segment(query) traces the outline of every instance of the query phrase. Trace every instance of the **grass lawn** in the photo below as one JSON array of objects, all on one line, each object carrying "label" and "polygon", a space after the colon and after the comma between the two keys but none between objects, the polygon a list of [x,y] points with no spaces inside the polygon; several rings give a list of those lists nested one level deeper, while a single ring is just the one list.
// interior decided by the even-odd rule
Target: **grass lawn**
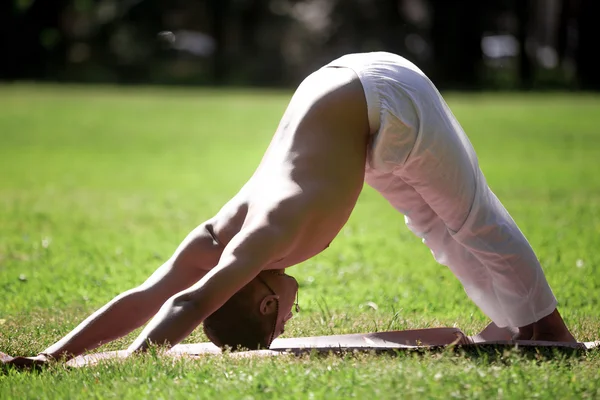
[{"label": "grass lawn", "polygon": [[[0,86],[0,352],[34,356],[115,295],[140,283],[168,256],[191,229],[214,214],[244,183],[260,160],[291,94],[283,92],[136,89],[35,86]],[[200,360],[174,360],[147,355],[75,371],[56,365],[37,373],[0,372],[0,398],[240,398],[549,398],[600,398],[600,354],[526,353],[516,350],[502,353],[469,354],[451,353],[387,356],[363,355],[242,360],[210,356]],[[537,252],[559,301],[561,312],[579,341],[600,340],[600,97],[588,95],[531,94],[447,95],[447,100],[473,142],[490,185],[509,210]],[[487,324],[485,316],[470,302],[449,269],[436,264],[426,247],[404,227],[403,218],[367,186],[352,217],[332,246],[319,256],[289,270],[299,280],[301,313],[288,323],[285,337],[446,326],[458,326],[471,335]],[[137,332],[102,349],[125,348]],[[200,328],[186,342],[206,341]]]}]

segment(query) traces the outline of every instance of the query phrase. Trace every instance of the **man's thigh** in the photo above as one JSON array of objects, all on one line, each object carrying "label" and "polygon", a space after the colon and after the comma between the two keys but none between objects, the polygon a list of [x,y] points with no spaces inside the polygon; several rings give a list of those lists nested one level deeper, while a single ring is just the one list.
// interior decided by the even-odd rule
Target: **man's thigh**
[{"label": "man's thigh", "polygon": [[443,101],[440,97],[438,106],[422,113],[420,123],[420,134],[409,158],[403,166],[394,171],[396,175],[413,188],[443,221],[450,230],[456,232],[462,227],[470,213],[475,197],[486,193],[487,185],[478,165],[478,161],[474,149],[466,135]]}]

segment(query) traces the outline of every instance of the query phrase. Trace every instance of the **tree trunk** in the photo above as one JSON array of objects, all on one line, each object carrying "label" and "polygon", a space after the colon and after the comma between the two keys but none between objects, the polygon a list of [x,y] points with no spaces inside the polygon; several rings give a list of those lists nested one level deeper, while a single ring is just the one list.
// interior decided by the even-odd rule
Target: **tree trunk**
[{"label": "tree trunk", "polygon": [[577,21],[578,31],[578,44],[576,54],[576,60],[578,79],[580,88],[584,90],[592,90],[596,91],[600,90],[600,59],[597,54],[598,50],[599,31],[597,25],[598,16],[600,12],[600,2],[597,0],[580,0],[580,4]]},{"label": "tree trunk", "polygon": [[517,38],[519,45],[519,53],[518,76],[521,89],[531,89],[533,86],[534,71],[532,62],[527,50],[527,42],[529,35],[528,28],[532,21],[531,15],[532,5],[533,5],[531,0],[516,0],[516,15],[518,23],[517,28]]},{"label": "tree trunk", "polygon": [[230,0],[210,0],[208,8],[211,16],[212,24],[211,30],[212,36],[215,41],[215,51],[213,55],[212,72],[214,83],[218,85],[224,84],[228,75],[226,47],[227,25],[227,17],[230,4]]},{"label": "tree trunk", "polygon": [[[17,49],[21,57],[20,61],[23,73],[21,77],[28,79],[32,78],[49,79],[55,78],[59,75],[55,71],[62,71],[65,65],[66,49],[64,37],[61,31],[60,20],[68,2],[67,0],[55,0],[51,1],[34,1],[23,18],[23,25],[18,28],[18,32],[22,32],[28,47]],[[44,38],[56,34],[54,42],[50,47],[49,43],[44,43]]]},{"label": "tree trunk", "polygon": [[432,72],[432,78],[440,87],[450,87],[458,89],[474,89],[478,87],[480,82],[480,70],[482,59],[481,40],[483,32],[483,2],[479,0],[432,0],[433,12],[431,37],[432,36],[435,66]]},{"label": "tree trunk", "polygon": [[558,21],[557,34],[557,53],[560,66],[563,64],[568,53],[568,28],[569,24],[570,14],[569,0],[561,0],[560,5],[560,9]]},{"label": "tree trunk", "polygon": [[16,27],[18,20],[17,14],[15,8],[15,0],[5,0],[0,2],[0,51],[3,56],[0,65],[0,79],[10,81],[17,79],[18,66],[16,55],[17,49],[23,46],[23,37],[16,33]]}]

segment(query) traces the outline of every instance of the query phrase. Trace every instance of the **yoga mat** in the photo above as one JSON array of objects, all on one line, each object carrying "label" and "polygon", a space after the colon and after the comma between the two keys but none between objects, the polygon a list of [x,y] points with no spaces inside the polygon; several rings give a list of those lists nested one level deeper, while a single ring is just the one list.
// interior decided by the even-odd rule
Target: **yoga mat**
[{"label": "yoga mat", "polygon": [[[433,349],[451,346],[458,346],[464,348],[517,347],[561,348],[579,350],[589,350],[600,347],[600,341],[571,343],[563,342],[520,340],[516,341],[511,339],[516,332],[515,328],[500,328],[492,323],[475,336],[467,336],[460,329],[447,327],[411,330],[370,333],[275,339],[269,350],[259,350],[228,353],[232,357],[257,357],[306,354],[313,352],[325,353],[336,352],[363,351],[388,352],[421,349]],[[195,344],[178,344],[164,354],[172,356],[185,356],[198,357],[203,355],[222,354],[221,350],[212,343],[199,343]],[[123,358],[127,355],[126,351],[114,351],[86,355],[77,357],[69,361],[68,365],[78,367],[95,364],[102,360]]]}]

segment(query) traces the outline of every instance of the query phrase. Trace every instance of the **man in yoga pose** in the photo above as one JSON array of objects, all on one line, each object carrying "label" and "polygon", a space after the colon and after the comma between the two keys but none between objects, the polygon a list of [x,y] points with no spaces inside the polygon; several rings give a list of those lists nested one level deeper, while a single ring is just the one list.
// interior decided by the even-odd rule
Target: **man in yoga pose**
[{"label": "man in yoga pose", "polygon": [[150,343],[176,345],[202,323],[209,338],[217,345],[243,346],[247,348],[268,347],[273,339],[282,333],[292,309],[298,286],[293,278],[283,273],[284,269],[310,258],[327,248],[349,218],[365,181],[379,192],[405,217],[406,224],[430,249],[438,262],[449,267],[463,285],[468,296],[499,326],[519,327],[518,339],[574,341],[556,308],[557,303],[533,250],[507,211],[486,184],[472,145],[433,83],[412,63],[398,55],[378,52],[345,55],[308,76],[298,87],[261,162],[251,178],[216,215],[193,230],[166,263],[140,286],[126,291],[95,312],[70,333],[34,358],[16,357],[10,364],[44,363],[48,358],[69,358],[127,334],[153,318],[129,348],[131,352],[146,349]]}]

